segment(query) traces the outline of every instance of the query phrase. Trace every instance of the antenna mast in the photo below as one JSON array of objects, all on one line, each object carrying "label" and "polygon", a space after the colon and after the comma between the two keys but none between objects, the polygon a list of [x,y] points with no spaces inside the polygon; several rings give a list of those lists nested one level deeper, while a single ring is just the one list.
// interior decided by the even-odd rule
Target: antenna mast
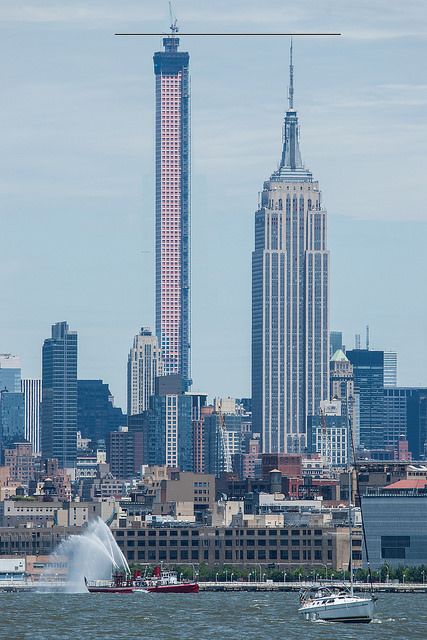
[{"label": "antenna mast", "polygon": [[290,62],[289,69],[290,79],[289,83],[288,100],[289,108],[291,111],[294,107],[294,78],[293,55],[293,41],[291,36],[290,43]]}]

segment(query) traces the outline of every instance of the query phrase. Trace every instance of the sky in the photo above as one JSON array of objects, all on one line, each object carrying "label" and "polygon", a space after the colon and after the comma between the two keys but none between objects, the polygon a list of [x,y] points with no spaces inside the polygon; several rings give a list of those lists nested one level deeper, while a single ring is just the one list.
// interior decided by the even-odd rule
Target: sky
[{"label": "sky", "polygon": [[[40,376],[42,344],[54,322],[66,320],[79,335],[79,378],[101,378],[108,383],[118,405],[125,408],[127,353],[140,326],[154,326],[154,82],[152,54],[161,48],[161,37],[115,38],[114,32],[167,32],[169,23],[167,0],[2,0],[0,11],[1,98],[0,203],[0,263],[1,275],[0,352],[20,354],[24,377]],[[400,385],[427,385],[426,292],[427,203],[424,199],[427,138],[427,13],[424,0],[264,0],[175,0],[174,7],[182,32],[341,32],[342,37],[301,37],[294,40],[295,104],[300,116],[302,157],[320,183],[328,216],[328,242],[331,255],[331,329],[343,331],[346,347],[354,346],[354,335],[370,325],[371,347],[398,351]],[[286,105],[289,39],[281,37],[181,37],[181,49],[190,52],[192,99],[192,387],[215,396],[250,396],[251,269],[254,217],[259,190],[277,166],[281,151],[281,129]]]}]

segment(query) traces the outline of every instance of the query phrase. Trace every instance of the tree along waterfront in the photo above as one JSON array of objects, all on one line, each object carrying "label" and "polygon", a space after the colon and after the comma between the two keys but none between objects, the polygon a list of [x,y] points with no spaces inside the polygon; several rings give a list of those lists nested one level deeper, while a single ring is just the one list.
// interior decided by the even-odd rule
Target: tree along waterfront
[{"label": "tree along waterfront", "polygon": [[[306,568],[294,568],[283,565],[267,565],[255,564],[244,568],[232,565],[222,565],[211,568],[203,563],[199,564],[179,565],[168,565],[168,567],[184,579],[192,579],[196,578],[201,581],[222,582],[233,581],[248,581],[252,582],[270,580],[277,582],[290,582],[320,580],[349,580],[349,572],[345,570],[340,571],[332,570],[323,566],[314,565]],[[393,567],[386,563],[379,569],[372,572],[372,582],[384,582],[397,581],[401,583],[412,583],[425,584],[427,579],[427,565],[412,567],[403,566]],[[355,582],[367,582],[369,578],[367,569],[359,568],[354,571]],[[131,570],[151,571],[154,567],[135,563],[131,565]]]}]

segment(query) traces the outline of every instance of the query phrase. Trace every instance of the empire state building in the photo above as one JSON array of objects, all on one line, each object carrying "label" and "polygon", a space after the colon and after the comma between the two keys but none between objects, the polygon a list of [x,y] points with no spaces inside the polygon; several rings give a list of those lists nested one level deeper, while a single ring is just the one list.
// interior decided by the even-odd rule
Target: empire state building
[{"label": "empire state building", "polygon": [[328,291],[329,254],[326,242],[326,212],[322,205],[319,184],[302,162],[299,146],[299,132],[298,115],[294,105],[293,67],[291,42],[290,59],[289,104],[284,119],[282,152],[279,167],[264,184],[259,207],[255,215],[255,247],[252,260],[252,390],[253,430],[262,433],[263,453],[302,452],[306,444],[306,432],[307,416],[319,413],[320,401],[328,397],[329,352]]}]

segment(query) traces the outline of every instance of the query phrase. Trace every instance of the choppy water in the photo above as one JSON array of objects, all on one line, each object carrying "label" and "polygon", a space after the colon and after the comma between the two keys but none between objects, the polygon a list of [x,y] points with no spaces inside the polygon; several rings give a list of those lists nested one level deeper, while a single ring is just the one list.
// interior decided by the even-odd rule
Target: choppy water
[{"label": "choppy water", "polygon": [[427,640],[427,594],[380,594],[375,621],[368,625],[346,625],[335,623],[313,623],[302,621],[297,613],[298,593],[274,593],[256,594],[240,592],[236,593],[213,593],[156,595],[143,593],[128,595],[94,594],[17,594],[0,593],[1,612],[0,637],[17,640],[67,639],[162,640],[176,639],[195,640],[291,640],[295,639],[326,640],[365,640]]}]

